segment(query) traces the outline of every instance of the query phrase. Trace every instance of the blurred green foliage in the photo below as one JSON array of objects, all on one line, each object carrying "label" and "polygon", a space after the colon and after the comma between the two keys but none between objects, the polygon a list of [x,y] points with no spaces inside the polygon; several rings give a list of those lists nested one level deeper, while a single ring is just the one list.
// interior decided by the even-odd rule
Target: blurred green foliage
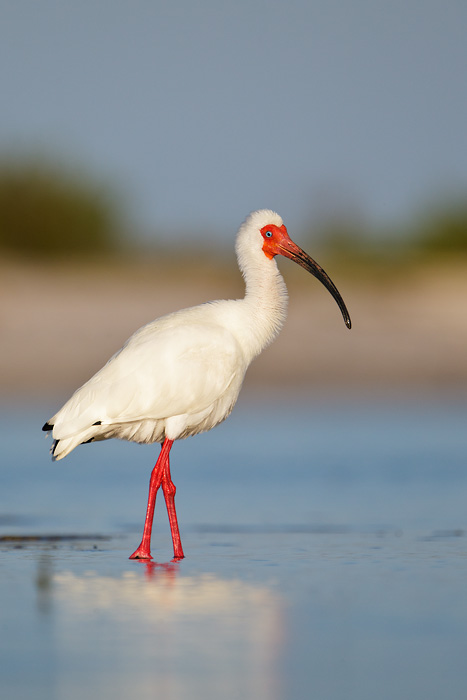
[{"label": "blurred green foliage", "polygon": [[112,249],[117,243],[117,214],[115,206],[108,193],[89,179],[78,175],[74,171],[42,162],[0,162],[0,248],[7,251],[33,256],[59,256],[73,254],[98,253]]},{"label": "blurred green foliage", "polygon": [[467,200],[446,203],[432,209],[429,213],[422,216],[413,233],[414,244],[423,252],[432,253],[440,253],[467,254]]},{"label": "blurred green foliage", "polygon": [[314,234],[324,251],[334,258],[378,264],[390,263],[403,258],[412,263],[415,258],[422,262],[434,255],[453,256],[467,256],[467,197],[466,200],[444,201],[437,204],[428,204],[407,221],[383,228],[370,225],[347,218],[329,219],[314,229]]},{"label": "blurred green foliage", "polygon": [[[29,256],[51,257],[107,254],[125,249],[125,239],[121,236],[122,224],[121,207],[107,187],[77,173],[73,168],[60,166],[49,160],[0,159],[0,251]],[[359,266],[376,268],[402,261],[412,264],[415,257],[421,261],[434,255],[467,255],[467,198],[426,204],[411,220],[382,229],[369,223],[361,213],[341,208],[331,211],[310,227],[310,249],[315,249],[316,243],[329,257]],[[159,251],[163,241],[158,241]]]}]

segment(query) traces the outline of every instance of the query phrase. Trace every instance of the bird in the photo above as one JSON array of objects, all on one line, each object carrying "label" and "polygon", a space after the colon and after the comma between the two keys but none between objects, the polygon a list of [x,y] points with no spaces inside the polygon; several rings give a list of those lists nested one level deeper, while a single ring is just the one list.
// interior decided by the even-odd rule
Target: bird
[{"label": "bird", "polygon": [[245,281],[245,295],[241,299],[212,301],[171,313],[148,323],[135,332],[98,372],[76,391],[57,413],[46,422],[42,429],[48,433],[52,432],[53,442],[50,452],[53,460],[61,460],[79,445],[114,438],[141,443],[160,443],[161,449],[150,477],[148,501],[141,543],[129,558],[151,560],[151,536],[157,492],[161,487],[165,499],[171,531],[175,562],[184,558],[175,505],[176,488],[171,477],[169,455],[174,442],[212,429],[229,416],[237,400],[247,369],[252,361],[277,336],[286,318],[288,295],[285,283],[276,263],[277,255],[288,258],[302,267],[322,283],[337,303],[347,328],[351,328],[350,315],[340,293],[323,268],[291,239],[281,217],[272,210],[262,209],[250,213],[239,228],[235,244],[238,265]]}]

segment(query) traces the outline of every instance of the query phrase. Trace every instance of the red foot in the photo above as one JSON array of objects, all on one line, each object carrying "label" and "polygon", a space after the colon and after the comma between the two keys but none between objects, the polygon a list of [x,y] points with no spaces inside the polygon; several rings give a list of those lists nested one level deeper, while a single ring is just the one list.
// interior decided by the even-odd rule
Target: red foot
[{"label": "red foot", "polygon": [[149,548],[145,547],[141,544],[137,549],[129,558],[130,559],[138,559],[149,560],[153,559],[153,558],[150,552]]},{"label": "red foot", "polygon": [[183,552],[184,551],[182,551],[175,553],[174,551],[174,556],[172,560],[170,561],[174,562],[182,560],[185,556]]}]

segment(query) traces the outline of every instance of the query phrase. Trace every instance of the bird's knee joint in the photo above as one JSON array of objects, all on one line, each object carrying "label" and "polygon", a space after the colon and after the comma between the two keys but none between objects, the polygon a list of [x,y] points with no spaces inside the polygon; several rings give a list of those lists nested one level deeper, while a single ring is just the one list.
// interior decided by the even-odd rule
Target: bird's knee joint
[{"label": "bird's knee joint", "polygon": [[171,481],[165,481],[164,479],[163,484],[163,488],[164,494],[168,495],[166,496],[174,497],[176,493],[176,488],[173,482]]}]

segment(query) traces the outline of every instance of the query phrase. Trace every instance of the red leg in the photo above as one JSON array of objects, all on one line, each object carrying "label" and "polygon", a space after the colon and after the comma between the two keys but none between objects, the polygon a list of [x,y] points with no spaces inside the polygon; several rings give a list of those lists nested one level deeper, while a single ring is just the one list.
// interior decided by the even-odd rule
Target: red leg
[{"label": "red leg", "polygon": [[176,491],[176,488],[171,479],[169,459],[168,453],[166,458],[165,467],[162,479],[162,488],[164,495],[167,508],[173,543],[174,551],[174,559],[178,560],[184,558],[176,512],[174,499]]},{"label": "red leg", "polygon": [[150,545],[152,528],[155,506],[157,492],[160,486],[166,470],[166,464],[168,464],[168,456],[173,443],[172,440],[165,439],[159,456],[151,475],[149,489],[147,509],[142,539],[141,543],[137,549],[130,557],[130,559],[152,559],[150,551]]}]

